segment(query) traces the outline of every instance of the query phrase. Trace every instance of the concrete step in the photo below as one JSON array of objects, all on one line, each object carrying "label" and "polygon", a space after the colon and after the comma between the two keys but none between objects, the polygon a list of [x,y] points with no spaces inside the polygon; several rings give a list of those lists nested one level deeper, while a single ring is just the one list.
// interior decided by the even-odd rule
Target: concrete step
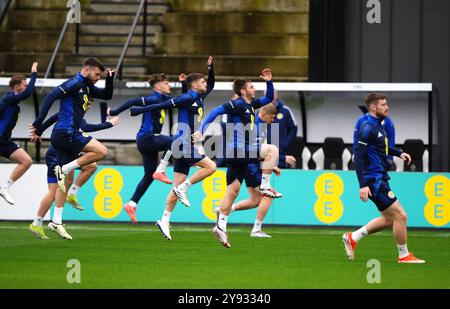
[{"label": "concrete step", "polygon": [[[8,21],[8,30],[60,30],[64,24],[67,14],[67,10],[34,10],[16,10],[10,11]],[[134,14],[126,14],[114,15],[95,13],[88,13],[82,12],[81,17],[81,25],[96,24],[125,24],[131,26],[134,20]],[[147,14],[147,24],[156,26],[161,25],[160,20],[160,15]],[[143,17],[141,16],[138,21],[138,25],[143,25]],[[76,26],[72,23],[69,28]]]},{"label": "concrete step", "polygon": [[205,33],[233,33],[274,34],[280,33],[289,34],[307,34],[309,29],[309,15],[306,13],[287,13],[271,14],[257,13],[253,14],[243,13],[229,13],[225,14],[217,13],[168,13],[162,17],[165,32]]},{"label": "concrete step", "polygon": [[[16,0],[16,9],[38,9],[43,10],[52,9],[69,10],[69,8],[67,8],[67,0]],[[83,0],[80,1],[80,2],[82,10],[87,8],[86,7],[87,1]]]},{"label": "concrete step", "polygon": [[167,0],[171,7],[172,11],[183,12],[263,12],[275,12],[298,13],[309,12],[309,0],[245,0],[220,1],[216,0]]},{"label": "concrete step", "polygon": [[[60,31],[65,22],[65,19],[67,15],[67,10],[37,10],[34,9],[30,10],[13,10],[8,13],[8,30],[38,30],[42,31],[46,30],[53,31]],[[68,28],[71,28],[70,24]]]},{"label": "concrete step", "polygon": [[[38,72],[45,72],[48,66],[51,56],[51,52],[41,52],[37,53],[33,52],[15,52],[10,51],[6,52],[0,52],[0,68],[2,72],[25,72],[29,74],[32,62],[39,61]],[[71,54],[62,52],[57,54],[55,61],[55,71],[64,70],[66,62],[71,58]]]},{"label": "concrete step", "polygon": [[[123,69],[123,75],[128,76],[132,75],[135,76],[143,76],[147,74],[147,68],[144,64],[143,66],[135,65],[124,64]],[[65,71],[66,74],[71,76],[77,74],[80,70],[80,65],[75,64],[71,65],[70,64],[66,66]],[[111,64],[105,63],[105,66],[108,67],[114,68],[116,64]]]},{"label": "concrete step", "polygon": [[[123,1],[123,2],[100,1],[90,2],[89,8],[89,12],[94,12],[109,13],[112,15],[116,13],[129,13],[136,14],[139,4],[138,2]],[[147,12],[151,13],[155,13],[162,14],[166,13],[168,9],[168,5],[163,1],[158,2],[148,2],[147,8]]]},{"label": "concrete step", "polygon": [[[51,52],[55,47],[60,33],[56,31],[47,32],[43,31],[28,31],[24,32],[20,31],[11,31],[9,32],[0,32],[0,47],[0,51],[8,52],[7,51],[13,52],[20,51],[43,52]],[[70,52],[73,50],[75,41],[75,32],[66,32],[63,41],[59,50],[61,52]]]},{"label": "concrete step", "polygon": [[[246,56],[214,55],[216,75],[236,77],[237,76],[257,76],[264,67],[271,67],[275,78],[279,77],[287,77],[299,79],[304,78],[308,75],[308,58],[300,56]],[[209,55],[186,55],[182,54],[176,55],[156,55],[148,55],[148,72],[164,72],[170,75],[177,76],[181,73],[202,72],[206,73],[206,62]]]},{"label": "concrete step", "polygon": [[[89,12],[82,16],[82,23],[90,24],[91,23],[96,23],[127,24],[131,25],[134,20],[135,14],[130,14],[110,15],[99,13],[93,12]],[[161,17],[163,15],[157,14],[153,14],[147,13],[147,23],[160,23]],[[143,14],[139,18],[138,22],[141,24],[143,23]]]},{"label": "concrete step", "polygon": [[[196,55],[200,54],[245,55],[271,55],[308,56],[308,36],[303,34],[297,35],[265,35],[261,34],[257,35],[245,34],[197,34],[175,33],[158,33],[156,37],[156,53],[161,54],[183,54]],[[256,50],[255,46],[259,47]]]},{"label": "concrete step", "polygon": [[[81,33],[88,33],[109,34],[123,34],[127,35],[131,28],[132,24],[120,23],[88,23],[80,25],[80,29]],[[162,31],[162,26],[159,24],[147,24],[147,33],[154,33]],[[144,28],[142,24],[138,24],[135,29],[135,34],[141,34]]]},{"label": "concrete step", "polygon": [[[100,57],[103,55],[114,55],[119,56],[122,52],[124,44],[120,43],[87,43],[79,45],[79,53],[84,54],[89,54],[93,56]],[[143,52],[142,47],[139,43],[138,45],[131,45],[128,47],[126,55],[142,55]],[[146,55],[154,54],[154,45],[147,45],[146,51]]]},{"label": "concrete step", "polygon": [[[104,2],[111,3],[124,3],[139,4],[140,2],[140,0],[90,0],[90,3],[106,3]],[[148,3],[162,3],[167,4],[165,0],[147,0]]]},{"label": "concrete step", "polygon": [[[124,59],[124,63],[131,65],[146,65],[148,61],[147,60],[146,58],[142,57],[142,55],[127,55]],[[115,67],[118,61],[120,55],[103,55],[98,59],[104,63],[108,63],[109,64],[113,67]],[[83,54],[79,53],[81,54],[70,56],[70,61],[65,63],[68,64],[77,64],[81,65],[85,59],[91,56],[90,54]]]},{"label": "concrete step", "polygon": [[[120,43],[125,44],[128,36],[127,34],[109,34],[87,33],[82,33],[80,36],[80,44],[89,43]],[[137,45],[142,44],[143,39],[142,35],[135,34],[131,40],[131,45]],[[150,44],[155,45],[155,38],[154,34],[147,34],[146,39],[146,44]]]}]

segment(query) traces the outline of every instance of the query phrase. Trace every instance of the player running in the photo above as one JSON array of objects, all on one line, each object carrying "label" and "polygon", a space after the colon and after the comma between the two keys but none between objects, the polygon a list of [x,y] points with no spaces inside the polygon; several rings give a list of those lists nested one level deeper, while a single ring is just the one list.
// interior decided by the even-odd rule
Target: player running
[{"label": "player running", "polygon": [[[101,89],[94,85],[100,78],[105,69],[104,65],[97,59],[93,58],[88,58],[84,63],[82,69],[74,78],[70,79],[54,89],[46,97],[40,111],[39,115],[32,125],[39,131],[42,131],[42,124],[52,105],[56,100],[60,100],[60,109],[57,121],[53,129],[51,137],[51,142],[56,151],[57,157],[57,164],[55,168],[55,173],[59,190],[56,191],[55,202],[57,208],[63,208],[66,200],[67,185],[66,184],[66,176],[72,171],[78,168],[101,160],[107,155],[108,151],[106,147],[95,139],[80,132],[80,127],[89,103],[89,97],[110,100],[113,93],[113,85],[114,71],[107,68],[106,87]],[[84,153],[81,157],[78,155]]]},{"label": "player running", "polygon": [[[54,169],[57,164],[57,156],[54,147],[50,146],[47,151],[45,157],[46,164],[48,169],[47,174],[48,191],[42,200],[35,219],[29,226],[29,230],[39,238],[48,239],[42,227],[43,219],[50,208],[55,199],[56,192],[58,188],[56,178],[54,173]],[[81,171],[77,177],[74,184],[70,187],[73,181],[74,171],[68,173],[67,184],[70,188],[66,201],[78,210],[85,210],[78,202],[77,194],[79,190],[89,179],[93,175],[97,169],[97,165],[95,162],[81,167]],[[65,229],[62,224],[62,214],[63,208],[55,207],[52,220],[49,224],[49,229],[55,231],[64,239],[72,240],[72,238]],[[83,132],[93,132],[111,128],[120,122],[120,117],[113,117],[100,124],[89,124],[83,119],[80,128]],[[30,131],[32,136],[31,141],[37,142],[45,130],[52,125],[57,122],[58,114],[54,114],[43,123],[41,133],[31,126]],[[88,110],[90,105],[89,103]]]},{"label": "player running", "polygon": [[388,167],[388,155],[398,156],[409,164],[412,161],[410,155],[389,145],[386,133],[381,123],[388,115],[389,108],[385,94],[371,93],[365,97],[365,102],[369,110],[369,115],[358,131],[358,144],[355,150],[355,166],[360,186],[360,198],[365,203],[369,198],[376,205],[381,215],[356,231],[347,233],[342,236],[348,258],[351,260],[355,260],[355,251],[357,244],[363,237],[377,232],[384,229],[393,227],[393,233],[396,240],[399,255],[398,260],[399,263],[425,263],[425,261],[417,258],[407,249],[407,215],[394,194],[391,190],[388,181],[390,178],[387,173]]},{"label": "player running", "polygon": [[[262,175],[262,171],[259,163],[250,163],[247,168],[247,172],[244,178],[250,198],[232,205],[231,212],[252,209],[258,207],[255,222],[250,234],[251,237],[264,238],[270,238],[271,236],[263,231],[262,230],[262,225],[274,198],[262,195],[258,189],[261,183]],[[258,132],[258,139],[263,143],[265,139],[270,145],[271,141],[271,135],[267,133],[271,124],[273,123],[278,113],[276,106],[272,104],[268,104],[260,109],[255,121]],[[279,164],[295,166],[296,160],[293,156],[280,154],[279,159]],[[281,175],[281,169],[275,166],[273,170],[277,176]],[[219,213],[220,207],[216,208],[215,212]],[[266,129],[264,124],[268,124]]]},{"label": "player running", "polygon": [[9,86],[12,91],[5,94],[1,100],[0,105],[0,155],[18,164],[17,165],[9,177],[4,183],[0,185],[0,195],[9,205],[14,205],[15,203],[9,192],[10,187],[29,169],[32,164],[32,159],[27,152],[22,149],[12,141],[11,137],[13,129],[15,128],[20,112],[20,102],[26,99],[32,94],[37,76],[37,70],[38,62],[33,62],[31,70],[32,74],[31,75],[30,81],[27,86],[26,76],[18,75],[13,76],[9,82]]},{"label": "player running", "polygon": [[[171,145],[173,141],[172,137],[160,134],[165,120],[166,110],[162,108],[145,112],[143,114],[141,126],[136,138],[137,147],[143,159],[144,170],[144,174],[129,202],[123,207],[133,222],[137,223],[136,213],[137,205],[155,178],[165,183],[171,184],[172,182],[166,175],[165,171],[171,154]],[[150,81],[150,84],[153,89],[153,93],[149,96],[136,98],[129,100],[115,110],[108,110],[109,115],[117,115],[126,110],[134,106],[148,106],[166,101],[171,98],[169,80],[165,74],[155,74]],[[158,153],[161,151],[166,151],[165,155],[158,166]]]},{"label": "player running", "polygon": [[[169,225],[170,218],[178,200],[187,207],[191,206],[187,196],[187,192],[190,186],[201,181],[214,173],[216,169],[215,163],[209,158],[204,155],[199,153],[198,146],[193,144],[192,134],[200,126],[203,115],[203,101],[213,89],[215,83],[213,57],[209,57],[208,62],[209,73],[207,83],[203,74],[195,73],[189,74],[186,78],[186,85],[189,90],[188,92],[162,103],[141,107],[132,107],[129,113],[133,116],[149,111],[167,108],[178,108],[178,131],[172,144],[172,152],[174,156],[174,184],[173,188],[167,197],[165,210],[161,219],[156,222],[156,224],[166,239],[171,240]],[[188,179],[189,171],[192,166],[197,166],[199,167],[192,176]]]},{"label": "player running", "polygon": [[240,190],[241,184],[247,172],[248,163],[257,163],[262,159],[262,179],[259,188],[261,194],[274,198],[278,198],[283,196],[270,186],[270,177],[278,160],[278,148],[273,145],[249,142],[251,138],[246,137],[247,132],[251,137],[255,132],[255,110],[272,102],[274,97],[274,91],[272,77],[272,73],[269,68],[265,68],[262,72],[260,77],[266,81],[267,85],[267,90],[265,96],[256,100],[255,95],[256,91],[250,80],[242,79],[235,80],[233,84],[233,91],[240,97],[214,109],[211,112],[202,124],[201,129],[193,135],[194,141],[200,140],[208,125],[218,116],[224,114],[231,115],[234,125],[232,144],[228,145],[225,159],[228,165],[227,172],[227,189],[224,197],[221,202],[217,225],[213,228],[213,232],[221,243],[227,248],[231,248],[226,231],[227,221],[232,205],[236,198]]}]

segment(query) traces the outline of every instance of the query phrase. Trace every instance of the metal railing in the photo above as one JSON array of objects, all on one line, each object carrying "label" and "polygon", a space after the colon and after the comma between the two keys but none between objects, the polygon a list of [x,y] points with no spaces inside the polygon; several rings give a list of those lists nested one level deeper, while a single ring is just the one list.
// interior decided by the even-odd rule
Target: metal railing
[{"label": "metal railing", "polygon": [[[126,43],[123,48],[116,67],[117,70],[115,78],[118,76],[120,81],[123,79],[123,75],[124,59],[138,23],[142,13],[143,20],[142,25],[143,29],[142,34],[142,55],[145,56],[147,51],[147,37],[148,15],[148,0],[141,0],[138,9],[134,18],[133,23],[128,34]],[[80,43],[80,35],[82,34],[80,29],[80,25],[76,23],[75,36],[75,54],[79,55]]]},{"label": "metal railing", "polygon": [[1,26],[6,15],[9,9],[10,5],[12,1],[13,0],[2,0],[4,1],[0,1],[0,26]]},{"label": "metal railing", "polygon": [[54,74],[54,64],[56,57],[57,54],[63,39],[66,31],[69,24],[69,18],[71,13],[72,15],[72,8],[74,8],[79,4],[78,0],[72,0],[71,5],[71,10],[68,12],[66,17],[65,22],[59,36],[58,40],[54,49],[49,63],[45,74],[44,79],[48,78],[50,73],[52,72],[52,78]]},{"label": "metal railing", "polygon": [[[116,70],[118,71],[114,77],[114,80],[118,75],[120,76],[120,80],[122,80],[123,76],[123,61],[135,30],[142,11],[145,5],[144,20],[144,37],[145,38],[146,32],[146,22],[147,10],[146,12],[147,6],[147,0],[141,0],[137,11],[132,25],[130,30],[128,34],[127,40],[125,44],[117,64],[116,66]],[[145,40],[146,39],[143,39],[143,45],[144,43],[143,50],[145,56],[145,43],[144,45]]]}]

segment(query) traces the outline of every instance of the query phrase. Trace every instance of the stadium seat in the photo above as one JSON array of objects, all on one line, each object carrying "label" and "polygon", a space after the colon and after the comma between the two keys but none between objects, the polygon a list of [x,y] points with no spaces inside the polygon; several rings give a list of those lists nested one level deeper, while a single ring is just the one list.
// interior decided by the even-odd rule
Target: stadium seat
[{"label": "stadium seat", "polygon": [[416,139],[410,139],[404,141],[403,151],[411,155],[412,161],[410,165],[405,165],[403,159],[396,157],[394,157],[394,162],[396,166],[396,171],[429,172],[429,153],[424,144],[422,140]]},{"label": "stadium seat", "polygon": [[294,156],[296,160],[296,164],[295,168],[298,169],[309,170],[309,168],[308,164],[311,158],[312,157],[311,152],[306,146],[302,137],[297,137],[295,141],[291,144],[287,152],[287,154]]},{"label": "stadium seat", "polygon": [[335,170],[348,170],[348,165],[351,159],[351,155],[350,151],[346,148],[344,142],[342,138],[335,138],[329,137],[325,139],[323,146],[313,153],[312,159],[316,165],[316,170],[322,170],[326,169]]}]

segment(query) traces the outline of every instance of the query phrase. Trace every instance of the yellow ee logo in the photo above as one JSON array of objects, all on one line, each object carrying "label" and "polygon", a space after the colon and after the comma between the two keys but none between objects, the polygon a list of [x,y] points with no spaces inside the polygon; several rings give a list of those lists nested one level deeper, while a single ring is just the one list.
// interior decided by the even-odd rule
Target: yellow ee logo
[{"label": "yellow ee logo", "polygon": [[445,225],[450,222],[450,180],[446,176],[438,175],[430,178],[425,185],[424,190],[426,196],[428,200],[425,206],[424,211],[424,215],[427,221],[432,225],[440,227]]},{"label": "yellow ee logo", "polygon": [[221,201],[225,195],[226,189],[226,173],[222,171],[218,170],[212,175],[204,180],[202,184],[203,189],[206,195],[202,203],[202,210],[205,216],[210,220],[215,221],[217,216],[214,212],[215,208],[220,206]]},{"label": "yellow ee logo", "polygon": [[331,224],[336,222],[340,219],[343,214],[343,204],[340,198],[344,191],[344,184],[341,178],[337,174],[331,173],[324,173],[318,177],[315,183],[315,192],[318,198],[314,206],[314,212],[318,220],[322,222],[327,224]]},{"label": "yellow ee logo", "polygon": [[98,193],[94,200],[94,208],[97,214],[101,217],[107,219],[111,219],[117,216],[121,212],[122,208],[122,200],[119,194],[123,186],[123,179],[121,175],[117,170],[110,168],[105,168],[99,172],[96,176],[94,181],[94,185],[95,189]]}]

